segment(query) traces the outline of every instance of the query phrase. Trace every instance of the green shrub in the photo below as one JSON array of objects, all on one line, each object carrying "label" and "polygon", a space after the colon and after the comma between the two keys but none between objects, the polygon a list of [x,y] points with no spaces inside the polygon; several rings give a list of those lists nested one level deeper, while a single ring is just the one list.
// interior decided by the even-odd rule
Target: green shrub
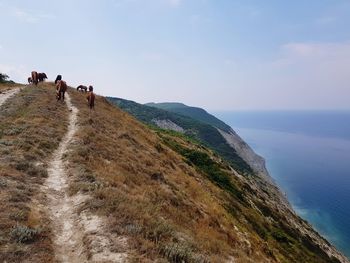
[{"label": "green shrub", "polygon": [[246,218],[252,227],[253,229],[263,240],[267,240],[268,236],[268,229],[265,228],[263,224],[259,222],[259,220],[255,217],[251,216],[250,218],[249,214]]},{"label": "green shrub", "polygon": [[189,262],[194,262],[190,260],[193,258],[192,257],[192,253],[191,248],[183,244],[173,243],[163,245],[160,249],[160,254],[167,258],[170,262],[178,263]]},{"label": "green shrub", "polygon": [[291,241],[289,237],[286,233],[279,229],[275,229],[271,234],[274,239],[279,242],[283,243],[287,243],[287,244],[291,243]]},{"label": "green shrub", "polygon": [[37,238],[40,233],[40,230],[36,229],[33,229],[26,226],[21,225],[17,225],[15,226],[14,226],[10,233],[11,238],[17,242],[18,243],[28,243],[32,242]]},{"label": "green shrub", "polygon": [[147,228],[146,238],[156,243],[159,243],[162,239],[172,237],[175,231],[174,230],[173,226],[167,222],[163,220],[164,221],[157,222],[159,221],[155,221],[149,226]]},{"label": "green shrub", "polygon": [[4,188],[8,186],[7,181],[4,179],[0,178],[0,188]]},{"label": "green shrub", "polygon": [[210,157],[206,152],[202,152],[197,150],[189,149],[182,146],[175,141],[165,137],[164,142],[166,144],[175,151],[179,153],[184,156],[187,162],[195,166],[208,177],[208,179],[221,188],[225,190],[237,198],[242,202],[246,202],[242,193],[233,182],[230,175],[222,170],[220,166],[214,161]]},{"label": "green shrub", "polygon": [[6,74],[2,73],[0,73],[0,83],[6,83],[9,78],[10,77]]}]

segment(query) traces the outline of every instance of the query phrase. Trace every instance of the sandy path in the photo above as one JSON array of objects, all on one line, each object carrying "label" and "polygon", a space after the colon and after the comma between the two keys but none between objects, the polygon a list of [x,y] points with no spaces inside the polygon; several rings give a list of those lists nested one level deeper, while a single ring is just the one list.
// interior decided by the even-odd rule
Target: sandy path
[{"label": "sandy path", "polygon": [[50,218],[55,253],[55,257],[58,262],[76,263],[87,262],[127,262],[127,256],[125,252],[127,248],[127,240],[122,237],[115,236],[105,229],[106,224],[102,218],[90,214],[85,211],[79,213],[79,209],[84,201],[91,197],[87,195],[78,194],[74,196],[70,196],[67,194],[69,181],[63,157],[67,150],[78,128],[77,123],[77,119],[78,109],[72,105],[70,97],[66,93],[66,99],[67,107],[70,109],[68,130],[57,149],[53,154],[52,159],[48,167],[48,177],[41,190],[45,194],[48,201],[46,209]]},{"label": "sandy path", "polygon": [[78,216],[75,209],[79,204],[75,203],[74,200],[67,195],[68,181],[63,160],[63,156],[67,149],[77,130],[77,117],[78,109],[72,105],[70,97],[67,93],[66,96],[66,104],[70,111],[68,131],[63,138],[57,150],[53,153],[52,160],[49,164],[48,171],[48,177],[44,185],[44,192],[48,199],[48,211],[52,223],[53,237],[54,235],[53,241],[55,245],[55,257],[60,262],[87,262],[85,253],[84,255],[82,230],[78,223]]},{"label": "sandy path", "polygon": [[20,91],[20,88],[15,88],[4,92],[0,92],[0,107],[4,102],[5,104],[6,100],[13,96]]}]

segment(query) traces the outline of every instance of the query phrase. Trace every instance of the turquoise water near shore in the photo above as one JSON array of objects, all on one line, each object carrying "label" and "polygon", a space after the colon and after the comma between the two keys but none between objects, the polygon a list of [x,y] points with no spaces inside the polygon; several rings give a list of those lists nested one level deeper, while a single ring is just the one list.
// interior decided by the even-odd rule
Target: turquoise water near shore
[{"label": "turquoise water near shore", "polygon": [[324,111],[312,112],[302,112],[221,112],[214,114],[230,125],[255,151],[266,159],[268,171],[286,195],[294,208],[300,216],[307,220],[325,237],[350,259],[350,112],[328,112]]}]

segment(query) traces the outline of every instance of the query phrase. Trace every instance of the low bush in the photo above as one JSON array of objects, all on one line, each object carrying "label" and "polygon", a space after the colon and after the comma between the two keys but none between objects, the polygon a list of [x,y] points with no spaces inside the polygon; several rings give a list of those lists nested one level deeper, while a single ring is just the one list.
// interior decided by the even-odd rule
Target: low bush
[{"label": "low bush", "polygon": [[218,163],[211,159],[208,153],[204,152],[205,151],[200,151],[193,149],[186,148],[181,145],[174,140],[167,138],[163,138],[164,143],[166,144],[175,151],[179,153],[184,156],[187,162],[195,166],[202,172],[214,183],[221,188],[225,190],[238,199],[242,202],[246,202],[245,201],[243,194],[237,187],[231,179],[231,175],[227,174],[226,172],[222,170]]},{"label": "low bush", "polygon": [[275,229],[271,234],[274,239],[279,242],[286,243],[291,243],[291,241],[287,234],[283,232],[283,231],[279,229]]},{"label": "low bush", "polygon": [[173,243],[163,245],[160,249],[160,254],[167,258],[170,262],[178,263],[187,262],[194,262],[190,259],[192,259],[192,253],[191,248],[183,244]]},{"label": "low bush", "polygon": [[40,230],[36,229],[33,229],[26,226],[20,225],[15,225],[11,231],[10,235],[12,239],[18,243],[28,243],[32,242],[37,238],[40,233]]}]

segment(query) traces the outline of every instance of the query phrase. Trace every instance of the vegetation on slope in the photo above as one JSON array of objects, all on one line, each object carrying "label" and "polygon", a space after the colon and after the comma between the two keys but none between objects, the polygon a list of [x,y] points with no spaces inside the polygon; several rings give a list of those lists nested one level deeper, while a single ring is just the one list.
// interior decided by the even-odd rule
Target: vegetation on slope
[{"label": "vegetation on slope", "polygon": [[[0,107],[0,262],[53,262],[53,252],[50,237],[50,231],[47,218],[40,211],[40,207],[35,201],[39,187],[44,181],[47,175],[45,163],[46,159],[57,147],[62,136],[66,130],[68,109],[64,106],[55,103],[55,92],[52,86],[40,85],[36,87],[28,87],[11,98],[6,103]],[[2,86],[3,89],[9,89],[9,86]]]},{"label": "vegetation on slope", "polygon": [[[285,218],[294,215],[288,214],[284,214],[279,211],[276,211],[274,207],[266,203],[264,197],[258,196],[258,192],[254,191],[246,181],[244,184],[233,178],[224,163],[218,163],[218,160],[212,159],[208,153],[195,149],[187,148],[177,142],[173,138],[165,137],[164,142],[177,152],[184,156],[186,161],[194,166],[205,175],[209,180],[229,194],[232,198],[230,203],[226,208],[229,213],[236,218],[239,218],[249,225],[250,231],[257,233],[259,237],[269,245],[265,248],[272,258],[282,262],[301,262],[304,258],[305,262],[339,262],[334,258],[329,258],[324,251],[317,246],[313,242],[309,237],[301,235],[298,229],[294,229],[286,223]],[[269,248],[276,248],[271,250]]]},{"label": "vegetation on slope", "polygon": [[[96,111],[89,112],[84,95],[69,88],[73,104],[79,108],[79,130],[69,151],[64,157],[68,164],[69,194],[88,193],[90,197],[81,208],[108,219],[108,227],[104,226],[105,231],[115,233],[126,242],[131,251],[129,256],[130,262],[225,262],[233,259],[237,262],[339,262],[330,258],[312,240],[290,224],[290,219],[301,220],[294,215],[283,212],[271,201],[275,198],[267,191],[260,191],[254,183],[260,178],[237,176],[228,163],[204,146],[183,134],[159,130],[154,131],[134,119],[128,114],[113,106],[105,98],[97,97]],[[66,130],[68,109],[55,101],[53,84],[45,84],[38,87],[29,87],[8,101],[0,110],[1,131],[0,194],[1,201],[0,218],[0,259],[9,262],[51,262],[53,258],[49,221],[39,208],[46,203],[36,203],[38,186],[43,183],[46,176],[46,158],[54,151]],[[117,252],[121,247],[115,246]]]},{"label": "vegetation on slope", "polygon": [[78,93],[74,93],[73,102],[81,109],[79,117],[81,129],[75,145],[67,158],[70,162],[71,176],[71,193],[86,192],[94,197],[85,203],[85,208],[94,213],[108,217],[110,223],[109,229],[128,239],[128,244],[134,252],[132,256],[135,261],[150,262],[163,259],[172,262],[222,262],[235,258],[236,262],[338,262],[330,257],[309,238],[288,224],[287,218],[295,215],[283,213],[270,203],[271,196],[254,188],[249,180],[254,179],[236,176],[226,161],[221,159],[211,151],[182,134],[159,130],[153,131],[133,119],[127,114],[113,107],[103,98],[98,97],[97,108],[90,119],[88,110],[80,99]]},{"label": "vegetation on slope", "polygon": [[228,133],[231,131],[231,127],[225,123],[214,116],[210,114],[203,109],[201,108],[188,106],[184,104],[180,103],[147,103],[145,105],[160,109],[161,109],[175,113],[192,118],[193,119],[210,125],[220,129]]},{"label": "vegetation on slope", "polygon": [[[232,147],[230,147],[226,141],[218,131],[217,129],[210,124],[199,121],[187,116],[182,115],[164,110],[139,104],[135,102],[117,98],[110,98],[109,96],[108,100],[122,109],[136,117],[139,120],[150,125],[154,126],[153,119],[169,120],[175,123],[184,129],[186,135],[200,141],[205,145],[219,154],[229,162],[234,169],[244,175],[249,175],[253,174],[251,167],[238,155]],[[227,125],[223,123],[223,125]]]},{"label": "vegetation on slope", "polygon": [[9,76],[6,74],[0,72],[0,85],[3,84],[1,85],[8,84],[14,84],[14,82],[10,80],[9,81]]}]

